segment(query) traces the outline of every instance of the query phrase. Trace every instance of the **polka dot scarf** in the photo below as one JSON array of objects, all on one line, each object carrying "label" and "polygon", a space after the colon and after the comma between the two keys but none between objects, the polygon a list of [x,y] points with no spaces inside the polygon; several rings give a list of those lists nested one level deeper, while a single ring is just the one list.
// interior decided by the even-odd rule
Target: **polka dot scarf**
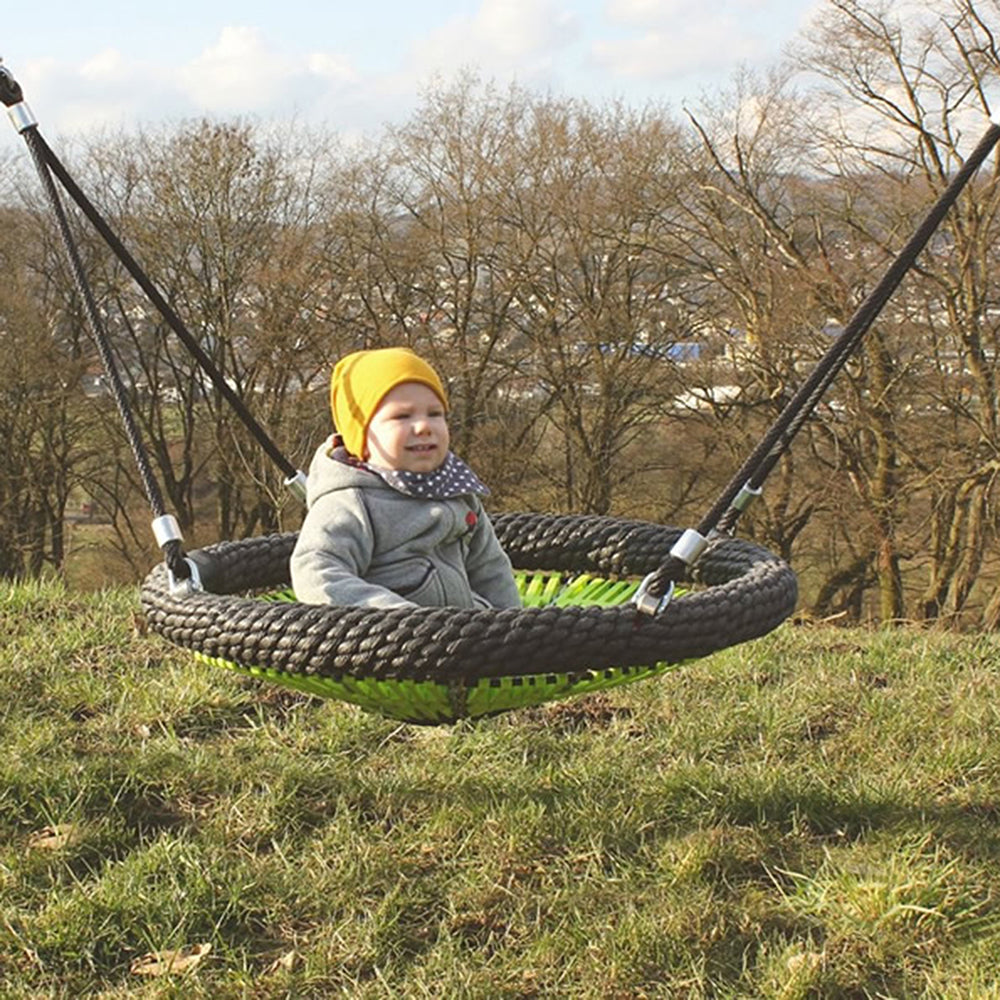
[{"label": "polka dot scarf", "polygon": [[431,472],[416,472],[384,469],[364,463],[364,467],[380,476],[387,484],[403,494],[417,498],[442,500],[472,493],[482,496],[488,496],[490,491],[465,462],[449,451],[445,460],[439,468]]},{"label": "polka dot scarf", "polygon": [[384,469],[359,460],[350,455],[342,445],[339,439],[335,437],[329,455],[334,459],[376,474],[391,487],[408,496],[423,499],[448,499],[472,493],[488,497],[490,491],[463,460],[450,451],[439,469],[426,473]]}]

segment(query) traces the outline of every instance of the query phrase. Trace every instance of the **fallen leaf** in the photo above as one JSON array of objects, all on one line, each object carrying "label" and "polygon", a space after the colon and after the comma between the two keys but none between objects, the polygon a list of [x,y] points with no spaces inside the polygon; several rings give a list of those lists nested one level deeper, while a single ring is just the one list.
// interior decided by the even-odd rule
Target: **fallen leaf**
[{"label": "fallen leaf", "polygon": [[211,943],[202,943],[175,950],[152,952],[135,959],[131,964],[130,971],[135,975],[159,976],[188,971],[198,964],[211,950]]},{"label": "fallen leaf", "polygon": [[48,826],[31,834],[28,841],[28,849],[49,850],[59,850],[79,842],[82,836],[80,829],[73,824],[60,824],[53,826]]},{"label": "fallen leaf", "polygon": [[295,950],[291,950],[273,961],[265,968],[265,974],[268,975],[281,971],[291,971],[296,967],[300,960],[299,956]]}]

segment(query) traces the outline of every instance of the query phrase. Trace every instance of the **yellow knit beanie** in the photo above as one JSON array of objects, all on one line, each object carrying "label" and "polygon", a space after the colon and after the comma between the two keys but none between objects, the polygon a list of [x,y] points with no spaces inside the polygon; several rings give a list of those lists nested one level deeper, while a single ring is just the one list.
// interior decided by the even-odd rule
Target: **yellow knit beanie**
[{"label": "yellow knit beanie", "polygon": [[357,351],[342,358],[333,369],[330,394],[333,420],[336,431],[341,435],[346,450],[352,455],[362,459],[368,425],[384,396],[395,387],[406,382],[419,382],[436,392],[447,409],[447,396],[440,378],[431,366],[408,348],[389,348]]}]

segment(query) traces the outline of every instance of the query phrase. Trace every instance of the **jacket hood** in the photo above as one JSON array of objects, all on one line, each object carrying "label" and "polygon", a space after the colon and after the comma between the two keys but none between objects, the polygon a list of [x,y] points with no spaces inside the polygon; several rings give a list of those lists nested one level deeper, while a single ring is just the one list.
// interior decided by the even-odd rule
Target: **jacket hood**
[{"label": "jacket hood", "polygon": [[393,490],[377,474],[333,457],[334,440],[331,436],[316,450],[310,465],[307,480],[307,503],[310,507],[322,496],[339,490],[356,488]]}]

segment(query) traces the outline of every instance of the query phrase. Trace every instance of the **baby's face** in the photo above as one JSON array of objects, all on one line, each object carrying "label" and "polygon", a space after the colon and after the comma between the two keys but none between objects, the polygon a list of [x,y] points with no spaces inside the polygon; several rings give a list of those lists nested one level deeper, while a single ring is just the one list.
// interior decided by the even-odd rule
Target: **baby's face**
[{"label": "baby's face", "polygon": [[365,444],[365,458],[378,467],[399,471],[426,472],[435,471],[444,461],[448,452],[450,437],[444,404],[434,391],[422,383],[407,382],[394,387],[382,400],[368,425]]}]

